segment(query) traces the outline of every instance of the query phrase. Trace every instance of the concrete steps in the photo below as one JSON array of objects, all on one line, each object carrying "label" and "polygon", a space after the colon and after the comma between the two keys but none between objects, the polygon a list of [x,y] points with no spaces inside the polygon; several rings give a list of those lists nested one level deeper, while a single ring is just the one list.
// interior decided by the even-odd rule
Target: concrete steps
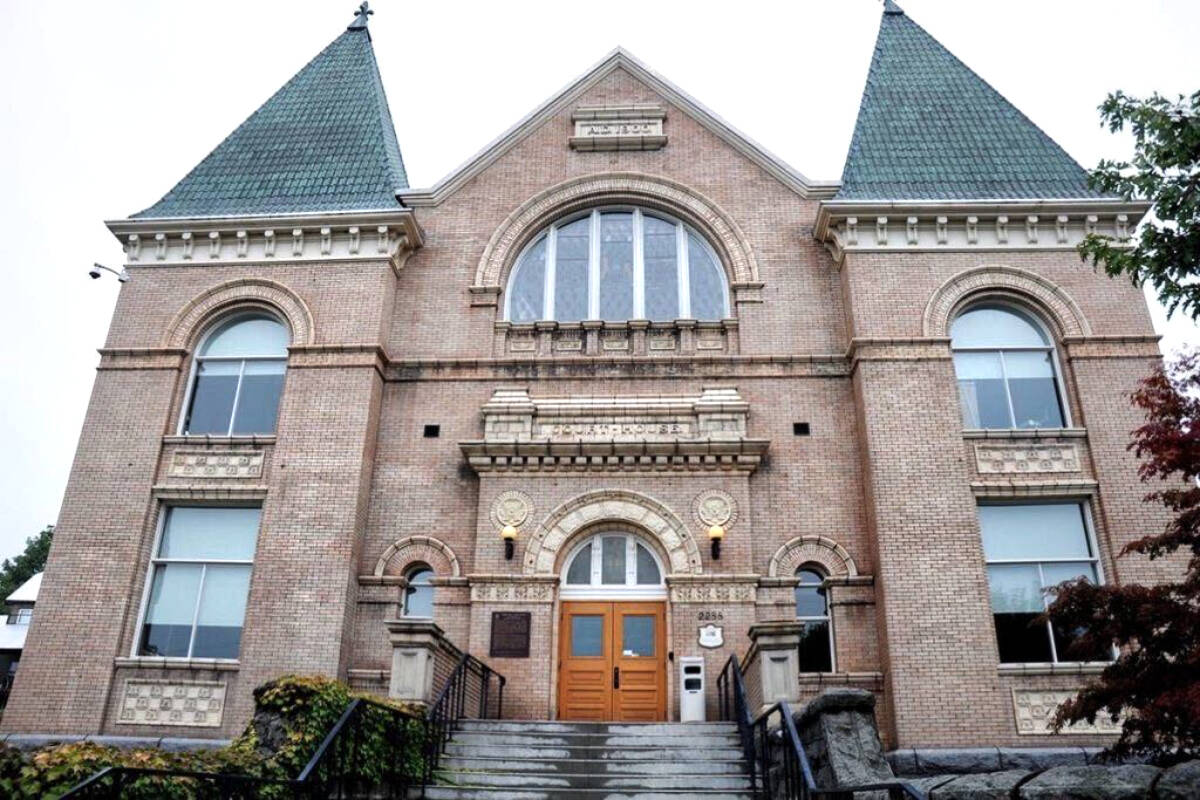
[{"label": "concrete steps", "polygon": [[463,721],[453,734],[440,763],[439,784],[425,788],[425,796],[431,800],[676,800],[695,796],[704,800],[750,800],[754,797],[735,725],[731,723],[575,723],[548,721]]}]

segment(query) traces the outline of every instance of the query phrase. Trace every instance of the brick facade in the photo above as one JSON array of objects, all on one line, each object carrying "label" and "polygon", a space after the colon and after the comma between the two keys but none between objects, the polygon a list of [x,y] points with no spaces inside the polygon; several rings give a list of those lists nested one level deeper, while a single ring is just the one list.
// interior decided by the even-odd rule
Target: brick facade
[{"label": "brick facade", "polygon": [[[21,732],[231,736],[246,724],[254,685],[284,672],[325,673],[385,692],[391,653],[384,621],[397,615],[407,567],[421,562],[435,569],[435,620],[456,644],[486,659],[492,611],[531,612],[531,658],[488,659],[509,681],[507,706],[514,717],[554,717],[560,574],[567,550],[585,534],[613,528],[635,532],[669,565],[676,550],[697,559],[668,575],[668,641],[674,656],[704,655],[711,687],[726,658],[746,651],[751,623],[793,618],[794,570],[812,560],[829,570],[838,674],[802,678],[801,697],[831,683],[865,686],[882,694],[881,721],[889,746],[1099,744],[1097,736],[1032,737],[1016,733],[1012,689],[1069,689],[1087,678],[1071,668],[1011,670],[999,666],[975,503],[990,492],[1080,498],[1091,508],[1105,576],[1116,581],[1153,579],[1162,572],[1116,552],[1162,520],[1141,501],[1134,460],[1124,446],[1138,419],[1123,397],[1157,357],[1141,291],[1085,268],[1070,247],[940,252],[831,252],[815,234],[822,195],[783,180],[686,106],[619,62],[543,113],[457,186],[411,203],[425,240],[410,256],[295,259],[281,241],[278,256],[174,258],[179,230],[168,229],[167,257],[132,256],[102,357],[29,640],[2,729]],[[670,350],[651,350],[647,325],[578,326],[579,350],[559,349],[556,337],[577,335],[552,324],[528,327],[532,351],[513,351],[501,295],[478,283],[481,275],[503,288],[518,249],[546,223],[520,231],[498,277],[485,269],[491,242],[531,201],[555,187],[588,177],[616,188],[591,191],[587,205],[633,196],[690,222],[718,250],[731,283],[731,325],[709,332],[685,323],[669,326]],[[1069,298],[1087,325],[1083,334],[1008,282],[979,286],[1027,304],[1054,329],[1073,431],[985,440],[964,433],[946,330],[927,330],[927,308],[955,275],[982,267],[1011,268],[1038,276],[1053,296]],[[768,443],[754,464],[700,454],[665,460],[619,453],[507,459],[483,469],[468,460],[462,444],[484,440],[482,410],[498,387],[524,387],[531,398],[697,396],[705,386],[734,387],[749,408],[744,439]],[[262,504],[262,516],[239,657],[235,662],[177,662],[134,658],[138,619],[159,516],[170,502]],[[253,439],[176,435],[198,337],[220,314],[241,307],[270,307],[294,332],[275,435]],[[125,682],[132,679],[220,682],[227,694],[218,727],[144,726],[120,721]],[[650,104],[664,108],[666,145],[657,150],[594,152],[569,148],[574,108]],[[975,446],[982,441],[1009,444],[1065,443],[1077,448],[1078,470],[1044,475],[979,473]],[[180,451],[261,453],[261,474],[228,478],[179,474],[171,465]],[[532,537],[556,510],[589,495],[569,539],[547,553],[549,567],[525,568]],[[725,492],[737,508],[715,561],[695,501],[710,489]],[[510,561],[505,559],[492,503],[505,492],[520,492],[530,504]],[[706,222],[662,187],[674,186],[720,212]],[[725,631],[721,648],[700,648],[696,628],[713,620]],[[335,243],[376,230],[348,216],[340,221]],[[675,664],[668,664],[669,717],[677,716]],[[308,227],[310,253],[322,236],[319,223]],[[541,221],[565,209],[551,202]]]}]

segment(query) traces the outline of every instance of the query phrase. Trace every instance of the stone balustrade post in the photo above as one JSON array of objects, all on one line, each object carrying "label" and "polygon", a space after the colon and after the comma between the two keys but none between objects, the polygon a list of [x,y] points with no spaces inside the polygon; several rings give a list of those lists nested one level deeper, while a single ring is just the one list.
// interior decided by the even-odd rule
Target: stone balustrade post
[{"label": "stone balustrade post", "polygon": [[803,624],[792,620],[756,623],[749,628],[749,635],[754,647],[760,652],[757,660],[761,680],[763,709],[779,701],[797,702],[799,695],[799,674],[798,651]]},{"label": "stone balustrade post", "polygon": [[386,621],[392,652],[389,698],[421,703],[432,703],[433,684],[437,651],[444,641],[444,633],[440,627],[430,620],[402,619]]}]

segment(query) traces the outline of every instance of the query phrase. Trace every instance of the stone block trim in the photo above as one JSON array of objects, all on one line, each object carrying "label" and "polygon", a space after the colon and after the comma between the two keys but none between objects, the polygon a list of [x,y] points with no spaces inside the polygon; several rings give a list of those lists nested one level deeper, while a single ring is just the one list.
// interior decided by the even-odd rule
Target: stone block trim
[{"label": "stone block trim", "polygon": [[804,536],[791,539],[776,551],[768,564],[768,577],[791,577],[799,566],[808,562],[814,562],[823,566],[831,576],[844,576],[853,577],[859,574],[854,560],[842,546],[832,540],[822,536]]},{"label": "stone block trim", "polygon": [[680,218],[708,237],[715,248],[734,286],[736,302],[737,283],[751,283],[761,288],[757,261],[747,238],[729,214],[694,188],[663,177],[629,172],[615,172],[573,178],[546,189],[524,202],[503,221],[493,234],[479,262],[472,291],[480,299],[497,299],[499,291],[494,294],[482,291],[484,287],[501,287],[507,272],[520,250],[531,237],[556,218],[580,209],[606,203],[632,203],[656,208]]},{"label": "stone block trim", "polygon": [[315,326],[312,314],[304,300],[289,288],[275,281],[256,278],[245,278],[219,284],[205,291],[188,302],[176,315],[168,325],[161,341],[161,347],[191,349],[211,318],[224,311],[240,305],[266,305],[283,315],[292,330],[292,345],[310,345],[315,343]]},{"label": "stone block trim", "polygon": [[552,510],[529,538],[523,560],[523,570],[526,575],[555,573],[558,554],[566,543],[582,531],[599,523],[622,522],[653,535],[666,554],[672,573],[702,574],[699,549],[695,538],[678,515],[664,504],[646,495],[626,490],[599,490],[580,495]]},{"label": "stone block trim", "polygon": [[985,292],[1011,292],[1032,300],[1052,317],[1061,336],[1091,336],[1091,327],[1079,306],[1064,289],[1048,279],[1030,271],[1008,266],[981,266],[962,271],[945,281],[934,293],[926,307],[923,318],[923,335],[929,337],[948,336],[951,322],[958,308],[969,298]]},{"label": "stone block trim", "polygon": [[460,562],[451,548],[441,540],[434,537],[417,535],[403,538],[396,541],[383,552],[377,561],[373,573],[377,577],[402,575],[403,571],[411,564],[419,562],[425,563],[432,567],[436,575],[457,577],[461,575]]}]

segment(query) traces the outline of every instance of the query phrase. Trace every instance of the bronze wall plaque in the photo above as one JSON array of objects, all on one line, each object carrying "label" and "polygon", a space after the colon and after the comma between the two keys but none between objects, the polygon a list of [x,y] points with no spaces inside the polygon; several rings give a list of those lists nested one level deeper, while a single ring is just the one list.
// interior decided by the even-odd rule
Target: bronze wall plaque
[{"label": "bronze wall plaque", "polygon": [[490,651],[490,657],[521,658],[529,658],[530,652],[531,612],[492,612]]}]

